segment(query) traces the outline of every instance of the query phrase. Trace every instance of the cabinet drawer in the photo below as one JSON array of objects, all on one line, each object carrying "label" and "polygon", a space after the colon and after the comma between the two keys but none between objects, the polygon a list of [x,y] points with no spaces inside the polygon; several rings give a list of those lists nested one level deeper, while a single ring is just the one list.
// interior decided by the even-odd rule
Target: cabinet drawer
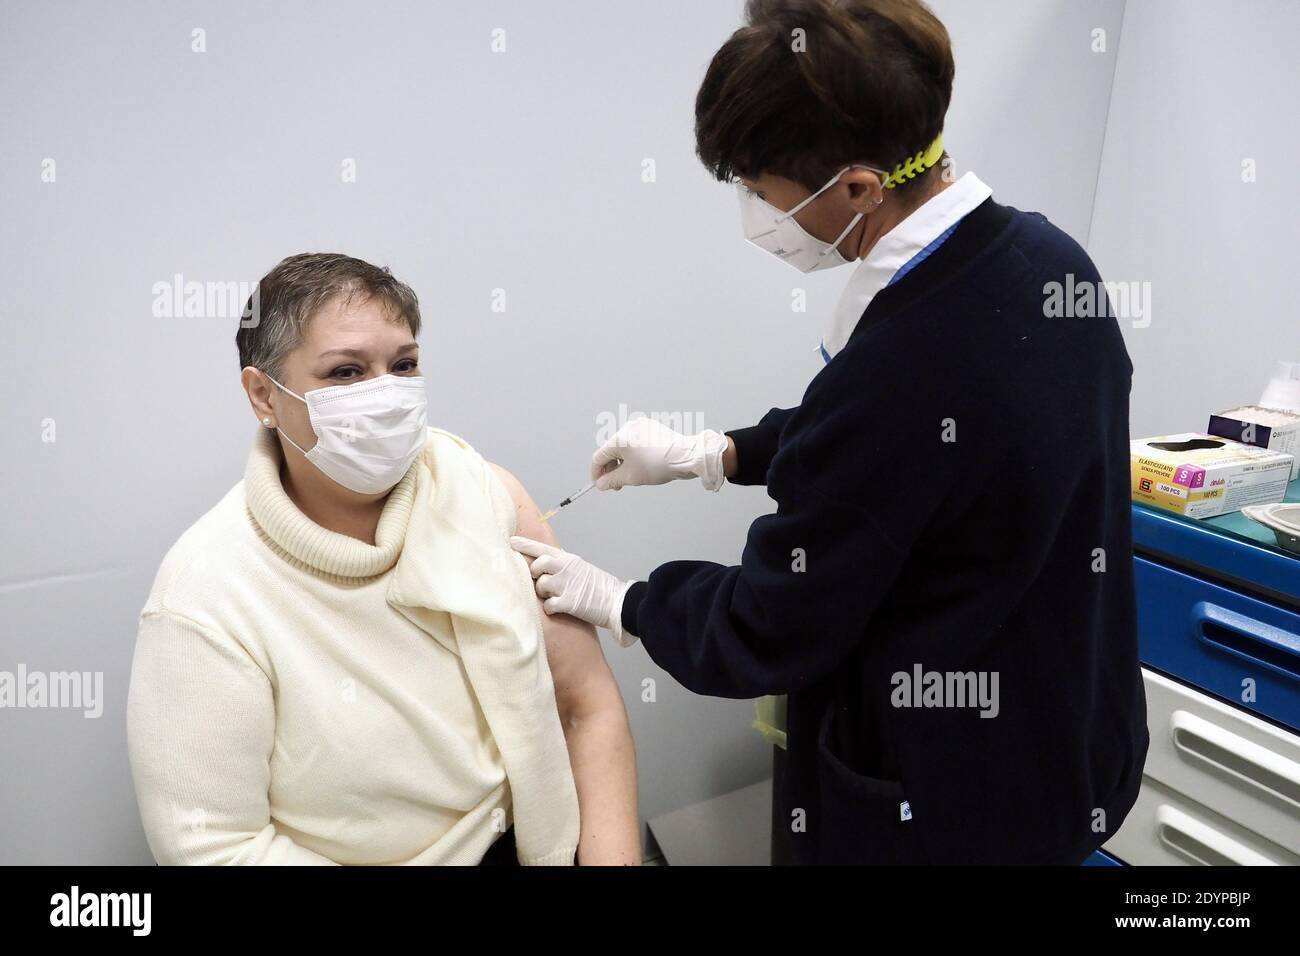
[{"label": "cabinet drawer", "polygon": [[1300,856],[1255,834],[1148,777],[1144,777],[1139,796],[1120,830],[1103,846],[1107,852],[1131,865],[1300,865]]},{"label": "cabinet drawer", "polygon": [[1300,852],[1300,734],[1292,733],[1160,675],[1143,669],[1150,745],[1143,774],[1276,844]]},{"label": "cabinet drawer", "polygon": [[[1274,719],[1293,728],[1300,728],[1300,614],[1139,557],[1134,562],[1137,587],[1140,655],[1143,662],[1232,701],[1245,709]],[[1248,685],[1253,689],[1253,699],[1242,697]]]}]

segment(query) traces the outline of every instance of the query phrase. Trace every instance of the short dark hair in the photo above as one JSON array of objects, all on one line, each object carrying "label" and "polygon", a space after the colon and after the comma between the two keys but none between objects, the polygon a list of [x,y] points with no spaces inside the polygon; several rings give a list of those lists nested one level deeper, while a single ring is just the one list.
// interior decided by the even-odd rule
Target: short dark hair
[{"label": "short dark hair", "polygon": [[337,297],[374,297],[389,305],[393,322],[406,322],[413,336],[418,337],[421,322],[417,296],[410,287],[395,278],[387,267],[380,267],[356,258],[336,253],[305,253],[285,258],[261,279],[246,307],[236,339],[241,369],[251,365],[278,379],[285,355],[300,345],[307,323],[321,307]]},{"label": "short dark hair", "polygon": [[[887,170],[926,149],[942,130],[951,95],[955,69],[948,32],[923,2],[910,0],[748,0],[745,25],[728,39],[711,60],[696,100],[697,156],[720,182],[772,173],[816,189],[851,161],[867,162]],[[896,187],[904,194],[933,175],[932,169]]]}]

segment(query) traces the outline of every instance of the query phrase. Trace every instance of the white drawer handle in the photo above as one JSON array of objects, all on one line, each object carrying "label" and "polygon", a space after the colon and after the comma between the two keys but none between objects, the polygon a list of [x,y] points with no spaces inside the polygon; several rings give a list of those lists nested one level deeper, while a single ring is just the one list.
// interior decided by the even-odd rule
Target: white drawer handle
[{"label": "white drawer handle", "polygon": [[1182,754],[1204,762],[1267,793],[1295,810],[1300,810],[1300,764],[1268,748],[1255,743],[1213,723],[1184,710],[1175,710],[1171,716],[1172,742]]},{"label": "white drawer handle", "polygon": [[1225,834],[1169,805],[1161,804],[1156,811],[1157,834],[1162,843],[1178,854],[1197,864],[1213,866],[1228,865],[1254,866],[1279,865],[1274,861],[1243,845]]}]

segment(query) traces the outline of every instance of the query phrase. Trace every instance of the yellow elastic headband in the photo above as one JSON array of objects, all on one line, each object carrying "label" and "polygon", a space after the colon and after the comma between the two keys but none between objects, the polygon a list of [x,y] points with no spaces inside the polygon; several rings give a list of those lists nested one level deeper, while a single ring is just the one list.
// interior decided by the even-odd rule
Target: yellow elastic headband
[{"label": "yellow elastic headband", "polygon": [[939,162],[943,154],[942,132],[932,142],[927,149],[909,157],[903,162],[894,167],[894,171],[888,174],[882,184],[886,189],[893,189],[901,183],[910,180]]}]

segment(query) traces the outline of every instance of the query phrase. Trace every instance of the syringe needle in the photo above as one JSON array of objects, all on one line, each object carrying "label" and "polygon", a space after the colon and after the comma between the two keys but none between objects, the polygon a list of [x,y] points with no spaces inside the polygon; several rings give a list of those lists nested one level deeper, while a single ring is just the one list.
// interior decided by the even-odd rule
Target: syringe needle
[{"label": "syringe needle", "polygon": [[591,483],[563,500],[554,508],[539,517],[541,521],[546,522],[563,508],[571,503],[596,486],[596,482],[592,481]]},{"label": "syringe needle", "polygon": [[589,491],[596,486],[596,482],[592,480],[592,482],[562,502],[560,506],[562,507],[574,501]]}]

